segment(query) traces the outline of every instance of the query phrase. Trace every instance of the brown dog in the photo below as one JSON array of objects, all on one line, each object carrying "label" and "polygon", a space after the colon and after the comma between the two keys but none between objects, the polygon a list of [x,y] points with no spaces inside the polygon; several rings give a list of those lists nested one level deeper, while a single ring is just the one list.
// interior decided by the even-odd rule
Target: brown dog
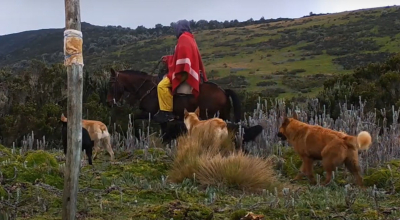
[{"label": "brown dog", "polygon": [[[99,145],[102,145],[108,152],[110,156],[111,161],[115,160],[114,159],[114,153],[111,146],[110,139],[110,135],[108,131],[107,126],[102,122],[94,120],[88,120],[82,119],[82,127],[83,127],[88,131],[91,138],[94,142],[95,143],[94,148],[93,160],[94,159],[95,159],[99,150]],[[66,122],[67,118],[62,114],[61,118]]]},{"label": "brown dog", "polygon": [[212,131],[216,131],[214,132],[210,132],[210,134],[215,134],[218,139],[222,141],[223,140],[228,137],[228,128],[226,122],[219,118],[213,118],[206,120],[200,120],[199,117],[200,111],[199,107],[195,110],[194,114],[193,112],[188,112],[185,107],[184,112],[184,123],[188,131],[188,134],[191,135],[198,132],[202,127],[203,129],[207,126]]},{"label": "brown dog", "polygon": [[308,176],[311,184],[315,184],[316,182],[314,178],[312,165],[313,165],[314,160],[322,160],[323,167],[326,172],[326,179],[323,185],[327,184],[331,181],[332,173],[336,168],[338,166],[344,163],[347,169],[352,173],[355,178],[357,185],[363,186],[358,159],[358,150],[368,150],[371,144],[371,135],[365,131],[360,132],[357,136],[352,136],[345,133],[336,131],[316,125],[310,125],[297,120],[297,116],[295,112],[293,118],[287,118],[286,115],[277,135],[283,140],[288,140],[289,144],[293,146],[296,153],[298,153],[302,160],[301,171],[293,180],[301,179],[302,175]]}]

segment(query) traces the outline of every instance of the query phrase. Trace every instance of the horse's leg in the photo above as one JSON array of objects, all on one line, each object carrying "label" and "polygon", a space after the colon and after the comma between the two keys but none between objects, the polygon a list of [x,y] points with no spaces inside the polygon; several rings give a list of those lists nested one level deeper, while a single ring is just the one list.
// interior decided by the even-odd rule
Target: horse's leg
[{"label": "horse's leg", "polygon": [[141,140],[139,130],[140,129],[135,126],[136,119],[137,120],[148,120],[149,118],[149,112],[148,112],[141,110],[139,114],[135,114],[134,116],[134,120],[133,122],[134,124],[135,136],[139,141]]},{"label": "horse's leg", "polygon": [[[149,118],[149,112],[141,110],[139,114],[135,114],[134,117],[135,120],[146,120],[144,119],[148,120]],[[151,116],[152,118],[152,115]]]},{"label": "horse's leg", "polygon": [[177,120],[179,120],[183,121],[183,117],[184,109],[186,108],[187,111],[192,112],[197,108],[197,103],[195,99],[192,95],[189,95],[175,94],[173,98],[173,110],[175,117],[176,115]]},{"label": "horse's leg", "polygon": [[200,115],[201,119],[204,120],[210,119],[215,117],[220,118],[226,120],[226,114],[223,108],[222,107],[218,107],[214,106],[210,108],[208,108],[207,104],[203,103],[199,103],[199,106],[201,110]]},{"label": "horse's leg", "polygon": [[230,101],[228,98],[223,106],[222,104],[222,107],[218,110],[220,114],[219,113],[219,118],[223,119],[224,120],[230,120]]},{"label": "horse's leg", "polygon": [[162,143],[164,144],[168,143],[172,140],[168,137],[171,135],[167,134],[168,132],[168,127],[166,122],[164,123],[162,123],[160,124],[161,130],[162,135],[161,133]]}]

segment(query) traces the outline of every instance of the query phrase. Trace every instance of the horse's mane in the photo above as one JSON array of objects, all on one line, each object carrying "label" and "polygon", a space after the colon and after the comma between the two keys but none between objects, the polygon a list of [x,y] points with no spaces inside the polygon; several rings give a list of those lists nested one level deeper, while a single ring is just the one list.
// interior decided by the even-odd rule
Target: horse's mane
[{"label": "horse's mane", "polygon": [[139,75],[144,76],[148,76],[150,75],[146,72],[145,72],[138,70],[129,69],[125,70],[121,70],[119,71],[118,72],[131,75]]}]

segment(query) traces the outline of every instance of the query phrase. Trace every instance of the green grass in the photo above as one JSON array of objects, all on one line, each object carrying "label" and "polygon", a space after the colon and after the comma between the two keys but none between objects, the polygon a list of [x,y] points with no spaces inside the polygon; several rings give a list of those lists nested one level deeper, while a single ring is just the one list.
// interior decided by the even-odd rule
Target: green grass
[{"label": "green grass", "polygon": [[[322,55],[316,55],[312,58],[306,56],[306,59],[300,60],[301,56],[304,52],[298,48],[315,42],[298,42],[280,49],[275,48],[267,49],[261,51],[255,46],[252,53],[245,53],[246,46],[250,44],[259,44],[261,45],[271,39],[278,39],[287,34],[277,32],[292,29],[297,29],[296,34],[297,36],[307,28],[311,28],[317,25],[323,26],[317,32],[329,31],[329,29],[333,24],[337,26],[341,25],[345,28],[353,24],[354,27],[362,27],[362,22],[366,23],[379,20],[381,14],[384,9],[379,9],[372,13],[371,10],[361,11],[354,15],[345,15],[349,13],[343,13],[300,19],[288,22],[278,22],[269,26],[282,25],[287,26],[272,30],[264,30],[262,25],[255,25],[242,28],[231,28],[218,31],[205,31],[196,33],[196,39],[203,47],[199,48],[203,54],[214,53],[214,57],[217,53],[226,53],[229,51],[236,51],[236,56],[225,55],[221,58],[209,60],[206,58],[208,64],[207,69],[219,70],[221,77],[226,76],[231,73],[222,66],[225,64],[230,68],[248,68],[248,72],[258,70],[255,74],[249,74],[244,71],[235,74],[245,75],[251,86],[247,90],[254,91],[261,90],[254,85],[260,80],[259,75],[287,69],[306,69],[306,72],[298,75],[305,76],[316,74],[327,74],[350,73],[351,71],[343,69],[341,65],[335,64],[331,61],[338,56],[328,55],[325,49]],[[397,47],[400,36],[397,34],[394,41],[390,41],[390,37],[366,37],[366,39],[372,39],[376,40],[376,44],[381,46],[378,51],[364,51],[360,53],[394,52]],[[223,43],[233,39],[235,35],[244,41],[240,42],[233,42],[233,46],[228,47],[222,46],[216,46],[209,48],[215,43]],[[372,33],[379,33],[378,28],[378,24],[374,28],[362,30]],[[215,37],[212,36],[218,32],[221,37],[214,41]],[[365,18],[366,14],[375,16],[375,18]],[[312,91],[319,91],[321,87],[315,87]],[[289,96],[298,92],[296,91],[289,91]],[[394,9],[390,9],[387,13],[395,13]],[[249,29],[256,32],[246,34]],[[294,62],[289,62],[288,59],[294,59]],[[224,36],[228,33],[232,33],[232,35]],[[363,40],[363,38],[358,38],[355,40]],[[257,37],[252,36],[257,33]],[[349,53],[345,55],[350,55],[353,53]],[[258,36],[263,34],[266,36]],[[269,57],[265,57],[268,53]],[[309,94],[316,94],[314,92]],[[348,19],[343,18],[348,17]]]},{"label": "green grass", "polygon": [[[315,186],[309,186],[306,179],[294,184],[288,182],[296,173],[300,160],[291,150],[284,150],[282,157],[284,164],[276,167],[276,172],[282,174],[279,180],[283,183],[279,189],[254,193],[222,187],[207,187],[199,185],[194,178],[185,180],[180,184],[171,184],[166,177],[172,161],[167,152],[161,148],[150,148],[147,153],[142,150],[136,150],[131,153],[119,151],[116,155],[117,163],[110,165],[108,156],[104,153],[94,163],[94,167],[85,166],[80,171],[77,213],[80,219],[211,219],[239,219],[249,212],[266,215],[266,219],[308,219],[319,218],[323,219],[346,215],[349,219],[375,219],[379,216],[395,219],[400,217],[400,213],[395,211],[400,201],[398,193],[394,194],[382,194],[374,195],[371,187],[365,191],[355,188],[345,189],[345,185],[350,181],[348,173],[344,173],[340,167],[333,184],[327,187]],[[0,194],[4,199],[0,201],[0,205],[10,211],[7,205],[17,201],[17,219],[61,219],[62,195],[62,188],[63,184],[62,173],[54,171],[52,165],[37,167],[18,168],[21,175],[41,170],[43,176],[33,175],[40,178],[33,179],[28,174],[24,180],[21,176],[15,180],[9,180],[13,175],[13,166],[20,164],[27,155],[21,155],[14,153],[9,163],[3,163],[2,170],[4,176],[7,180],[0,185]],[[389,190],[387,180],[390,176],[386,168],[377,168],[364,175],[365,183],[369,186],[377,185],[380,190]],[[56,158],[61,158],[62,152],[52,152],[47,156],[50,161]],[[323,175],[321,167],[316,166],[315,170],[317,174]],[[398,160],[390,163],[393,169],[399,166]],[[2,152],[11,153],[3,148]],[[398,192],[400,183],[396,183]],[[57,163],[63,164],[63,159]]]}]

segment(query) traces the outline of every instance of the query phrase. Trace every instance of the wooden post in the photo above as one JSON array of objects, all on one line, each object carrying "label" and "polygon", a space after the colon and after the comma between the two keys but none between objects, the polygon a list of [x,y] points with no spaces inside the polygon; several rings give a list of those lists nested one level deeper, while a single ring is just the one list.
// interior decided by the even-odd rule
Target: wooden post
[{"label": "wooden post", "polygon": [[66,26],[64,34],[64,51],[65,59],[64,64],[67,70],[68,85],[67,94],[67,116],[68,120],[67,135],[68,149],[66,157],[66,164],[64,174],[63,207],[62,214],[62,220],[75,220],[76,212],[77,199],[80,163],[82,142],[82,101],[83,79],[83,68],[82,45],[83,43],[81,29],[80,4],[80,0],[65,0],[65,19]]}]

